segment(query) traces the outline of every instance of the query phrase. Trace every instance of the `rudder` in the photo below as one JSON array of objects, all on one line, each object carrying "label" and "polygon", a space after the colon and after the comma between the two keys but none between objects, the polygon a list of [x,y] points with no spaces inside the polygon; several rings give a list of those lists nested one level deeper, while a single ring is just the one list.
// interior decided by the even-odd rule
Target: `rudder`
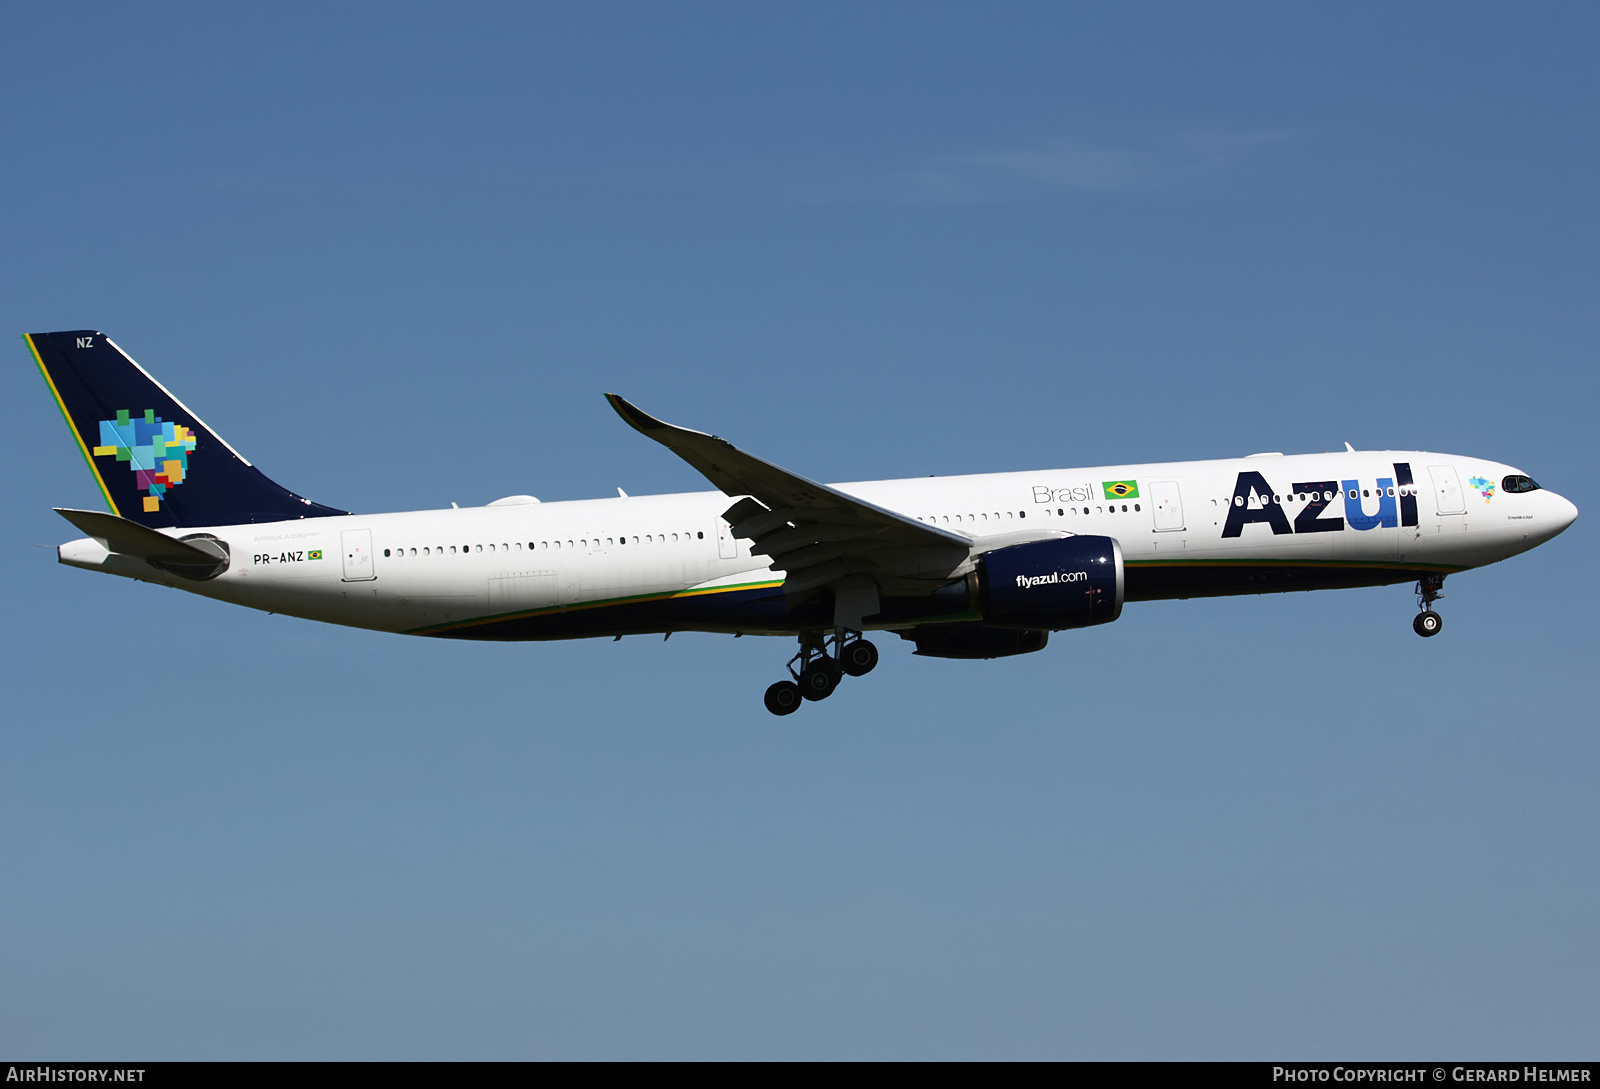
[{"label": "rudder", "polygon": [[112,512],[147,527],[160,528],[253,523],[338,515],[349,513],[312,502],[274,483],[233,449],[110,340],[98,331],[83,330],[23,335]]}]

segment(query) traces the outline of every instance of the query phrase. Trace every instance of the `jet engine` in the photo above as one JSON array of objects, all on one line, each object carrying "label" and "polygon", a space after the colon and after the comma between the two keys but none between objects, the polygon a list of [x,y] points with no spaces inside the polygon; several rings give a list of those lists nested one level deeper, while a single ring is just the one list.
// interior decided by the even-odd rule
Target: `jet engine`
[{"label": "jet engine", "polygon": [[974,573],[976,603],[986,625],[1010,628],[1059,630],[1112,622],[1120,615],[1124,593],[1124,563],[1119,543],[1111,537],[1079,535],[1009,546],[979,555]]},{"label": "jet engine", "polygon": [[977,556],[974,570],[962,581],[944,587],[933,596],[952,611],[977,611],[983,619],[950,624],[922,624],[900,633],[917,644],[917,655],[948,658],[995,658],[1038,651],[1046,645],[1048,632],[1112,622],[1120,615],[1124,594],[1124,563],[1119,543],[1111,537],[1082,535],[1030,542],[997,549]]},{"label": "jet engine", "polygon": [[1061,630],[1112,622],[1120,615],[1124,594],[1124,563],[1119,543],[1111,537],[1079,535],[1009,546],[980,555],[969,581],[969,595],[988,626],[1041,630]]},{"label": "jet engine", "polygon": [[1033,652],[1043,649],[1048,639],[1048,631],[986,626],[978,623],[923,625],[900,633],[902,637],[915,642],[915,654],[921,656],[956,659],[989,659]]}]

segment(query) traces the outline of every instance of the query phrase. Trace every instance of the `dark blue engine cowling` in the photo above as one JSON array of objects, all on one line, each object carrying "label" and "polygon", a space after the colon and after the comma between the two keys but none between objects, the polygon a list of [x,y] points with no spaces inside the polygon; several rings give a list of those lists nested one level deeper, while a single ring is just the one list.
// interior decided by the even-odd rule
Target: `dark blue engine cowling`
[{"label": "dark blue engine cowling", "polygon": [[982,554],[977,560],[977,599],[986,625],[1014,628],[1058,630],[1111,622],[1119,617],[1123,602],[1124,566],[1120,545],[1111,537],[1082,535],[1010,546]]},{"label": "dark blue engine cowling", "polygon": [[1039,651],[1045,647],[1049,633],[1042,630],[1026,630],[968,622],[920,626],[900,633],[902,637],[916,643],[915,655],[953,659],[990,659]]}]

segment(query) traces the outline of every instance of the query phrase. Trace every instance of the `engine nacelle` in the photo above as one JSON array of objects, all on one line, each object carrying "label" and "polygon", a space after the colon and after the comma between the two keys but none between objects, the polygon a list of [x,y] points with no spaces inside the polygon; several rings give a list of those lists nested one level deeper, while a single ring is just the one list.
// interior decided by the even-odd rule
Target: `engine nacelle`
[{"label": "engine nacelle", "polygon": [[1119,543],[1111,537],[1081,535],[1009,546],[979,555],[976,565],[976,600],[985,625],[1036,630],[1061,630],[1111,622],[1119,617],[1124,597],[1124,563]]},{"label": "engine nacelle", "polygon": [[967,622],[961,623],[922,626],[900,633],[903,638],[914,641],[917,648],[914,653],[921,656],[956,659],[990,659],[1039,651],[1046,646],[1049,632],[1041,630],[1025,630]]}]

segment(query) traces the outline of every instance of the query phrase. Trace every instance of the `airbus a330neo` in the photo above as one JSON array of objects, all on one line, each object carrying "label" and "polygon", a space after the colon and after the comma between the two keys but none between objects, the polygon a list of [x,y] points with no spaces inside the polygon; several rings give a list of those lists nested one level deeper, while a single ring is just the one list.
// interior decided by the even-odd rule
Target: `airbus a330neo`
[{"label": "airbus a330neo", "polygon": [[1416,633],[1437,635],[1442,621],[1433,607],[1446,575],[1506,559],[1557,536],[1576,519],[1576,507],[1516,468],[1481,458],[1415,451],[1346,451],[823,485],[777,467],[710,435],[661,422],[613,394],[610,404],[628,425],[671,450],[705,476],[717,491],[544,503],[530,496],[510,496],[478,508],[358,515],[313,502],[277,485],[233,449],[99,331],[66,331],[24,337],[111,511],[59,510],[85,537],[59,546],[61,563],[164,585],[262,610],[381,631],[458,639],[542,640],[688,631],[799,637],[786,678],[766,690],[766,707],[780,716],[833,693],[844,675],[863,676],[879,658],[864,632],[895,632],[927,657],[992,658],[1042,650],[1050,632],[1110,623],[1130,601],[1417,583]]}]

